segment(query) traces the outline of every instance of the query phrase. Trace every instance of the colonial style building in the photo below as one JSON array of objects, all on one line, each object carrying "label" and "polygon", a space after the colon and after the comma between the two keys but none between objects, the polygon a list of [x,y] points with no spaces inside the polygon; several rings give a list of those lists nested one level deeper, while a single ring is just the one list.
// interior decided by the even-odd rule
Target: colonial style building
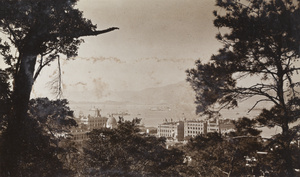
[{"label": "colonial style building", "polygon": [[184,137],[194,137],[201,134],[206,134],[207,130],[206,132],[206,123],[205,121],[197,120],[188,120],[190,121],[185,121],[184,124]]},{"label": "colonial style building", "polygon": [[72,133],[72,140],[76,143],[81,147],[83,143],[83,141],[87,140],[88,138],[88,132],[90,131],[78,130],[72,130],[71,135]]},{"label": "colonial style building", "polygon": [[80,124],[82,124],[87,127],[87,129],[91,130],[106,127],[106,124],[108,120],[108,118],[104,117],[101,116],[100,111],[101,111],[100,109],[96,109],[95,112],[95,116],[88,115],[87,117],[82,115],[78,118],[80,118]]},{"label": "colonial style building", "polygon": [[88,115],[87,117],[83,115],[80,115],[78,121],[79,126],[72,129],[71,128],[72,140],[75,142],[80,145],[82,145],[84,141],[88,139],[88,133],[94,129],[107,128],[116,128],[117,126],[117,122],[113,115],[109,116],[109,118],[103,117],[101,116],[100,111],[102,110],[98,109],[95,109],[95,116]]},{"label": "colonial style building", "polygon": [[117,128],[117,122],[113,115],[110,115],[108,119],[107,118],[106,127],[111,129],[116,128]]},{"label": "colonial style building", "polygon": [[234,131],[234,125],[231,119],[223,119],[221,120],[215,119],[213,120],[190,120],[178,121],[176,122],[172,121],[168,122],[166,121],[162,124],[158,125],[157,134],[160,137],[164,137],[169,138],[173,140],[181,141],[185,139],[185,138],[189,138],[194,137],[198,135],[210,133],[215,132],[223,134],[228,133],[231,131]]},{"label": "colonial style building", "polygon": [[220,133],[219,120],[217,119],[213,119],[215,120],[208,120],[207,123],[207,133],[217,132]]},{"label": "colonial style building", "polygon": [[172,140],[183,141],[184,137],[184,122],[182,121],[175,122],[171,121],[172,122],[165,122],[162,124],[158,125],[157,134],[160,137],[164,137],[172,139]]}]

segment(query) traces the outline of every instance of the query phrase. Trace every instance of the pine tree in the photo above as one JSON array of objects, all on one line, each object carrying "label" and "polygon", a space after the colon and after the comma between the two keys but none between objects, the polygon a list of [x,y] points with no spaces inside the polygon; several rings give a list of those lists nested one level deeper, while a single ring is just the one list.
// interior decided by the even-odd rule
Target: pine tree
[{"label": "pine tree", "polygon": [[268,1],[260,0],[248,0],[244,1],[236,0],[217,0],[216,4],[221,10],[213,12],[215,16],[214,25],[219,29],[225,29],[226,34],[217,34],[216,38],[224,44],[217,54],[212,56],[208,63],[204,63],[200,61],[196,61],[196,68],[187,71],[188,79],[196,93],[197,112],[212,116],[221,109],[227,108],[228,109],[238,106],[239,101],[253,97],[258,101],[248,109],[252,110],[263,102],[270,102],[274,105],[270,110],[265,109],[257,120],[264,126],[280,126],[282,130],[281,138],[282,142],[281,145],[284,150],[284,154],[282,154],[281,173],[287,176],[294,176],[294,164],[290,150],[290,143],[299,130],[299,126],[291,129],[290,124],[298,120],[300,116],[299,111],[299,87],[300,83],[298,79],[300,47],[300,15],[299,0],[295,1],[287,0],[272,0]]}]

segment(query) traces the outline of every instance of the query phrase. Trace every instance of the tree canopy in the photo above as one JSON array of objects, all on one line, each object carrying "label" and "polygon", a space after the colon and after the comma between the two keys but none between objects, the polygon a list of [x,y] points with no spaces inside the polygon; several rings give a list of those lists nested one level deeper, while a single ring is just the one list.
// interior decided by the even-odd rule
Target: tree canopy
[{"label": "tree canopy", "polygon": [[[27,151],[33,150],[37,157],[42,148],[30,149],[32,144],[38,148],[37,142],[33,143],[32,139],[25,137],[43,130],[34,132],[31,126],[39,126],[39,123],[47,120],[42,118],[48,116],[42,115],[33,115],[36,116],[41,116],[39,122],[31,117],[32,115],[28,114],[30,104],[35,104],[34,101],[30,103],[30,95],[33,85],[43,68],[47,66],[55,60],[60,60],[60,55],[64,55],[68,57],[76,56],[79,46],[84,41],[80,37],[89,36],[94,36],[107,33],[119,28],[113,27],[102,30],[97,30],[97,26],[88,19],[83,17],[83,12],[76,8],[76,4],[78,0],[0,0],[1,13],[0,14],[0,32],[6,36],[0,40],[0,53],[8,66],[5,70],[1,70],[0,76],[1,80],[0,84],[4,86],[1,90],[1,97],[9,98],[9,103],[0,114],[1,121],[5,119],[7,123],[3,132],[6,151],[5,152],[7,159],[6,168],[0,168],[4,171],[2,175],[18,176],[22,175],[22,166],[18,166],[25,158],[29,158]],[[50,107],[54,103],[48,104],[46,100],[35,100]],[[12,87],[8,87],[9,79],[12,79]],[[66,119],[56,119],[56,121],[63,121]],[[36,111],[33,108],[29,111]],[[54,154],[56,152],[48,150]],[[44,157],[40,156],[40,160]],[[47,137],[44,137],[46,142]],[[1,100],[1,106],[3,101]]]},{"label": "tree canopy", "polygon": [[183,152],[177,149],[165,149],[165,138],[158,138],[140,133],[135,120],[131,121],[119,122],[118,127],[115,129],[101,128],[103,129],[94,130],[89,133],[89,138],[87,145],[84,149],[86,162],[88,163],[86,171],[88,176],[179,176],[179,169],[184,165],[183,162],[184,156]]},{"label": "tree canopy", "polygon": [[[72,171],[68,168],[64,168],[63,162],[59,158],[60,155],[66,153],[69,149],[60,145],[61,140],[64,140],[69,132],[69,127],[77,125],[72,115],[73,113],[68,106],[68,102],[65,100],[59,100],[51,101],[46,98],[30,99],[29,114],[26,124],[23,125],[27,131],[18,136],[24,143],[17,144],[22,151],[19,156],[22,160],[16,162],[15,159],[11,159],[10,153],[6,153],[10,150],[8,145],[11,140],[7,138],[12,137],[5,131],[3,131],[0,137],[0,154],[1,158],[0,163],[0,172],[1,176],[55,176],[59,175],[64,176],[70,175]],[[13,175],[8,171],[10,163],[17,163],[18,169]],[[7,119],[4,120],[4,125],[7,125]]]},{"label": "tree canopy", "polygon": [[[239,1],[226,1],[218,0],[216,5],[225,10],[225,14],[220,14],[214,11],[216,18],[213,24],[218,28],[224,28],[228,29],[229,33],[223,34],[219,33],[216,37],[224,46],[217,55],[213,55],[209,63],[204,64],[199,60],[196,64],[197,68],[188,70],[188,79],[197,94],[198,112],[210,113],[217,104],[222,107],[228,108],[237,106],[237,101],[245,98],[259,95],[264,97],[257,102],[264,101],[270,101],[279,106],[285,106],[289,100],[293,100],[297,97],[297,93],[296,87],[299,87],[299,81],[293,76],[300,70],[298,61],[300,52],[299,47],[300,43],[299,32],[300,14],[299,6],[289,1],[272,1],[268,2],[261,0],[247,0],[248,3],[243,4]],[[250,86],[240,85],[239,82],[243,79],[251,79],[251,76],[257,76],[260,80],[256,83]]]},{"label": "tree canopy", "polygon": [[187,70],[187,79],[196,93],[197,112],[208,115],[213,116],[222,109],[227,109],[234,108],[238,106],[239,101],[253,97],[257,100],[255,104],[249,107],[250,111],[264,102],[269,102],[273,104],[272,109],[265,108],[257,119],[261,125],[271,127],[276,125],[282,127],[282,134],[283,148],[287,152],[280,158],[284,159],[283,165],[286,171],[283,174],[290,176],[294,175],[291,155],[289,149],[291,140],[296,138],[299,126],[290,129],[290,124],[298,120],[300,116],[299,111],[299,91],[300,81],[298,75],[299,70],[300,44],[300,13],[299,0],[295,1],[287,0],[244,0],[246,1],[234,0],[230,1],[224,0],[217,0],[215,5],[222,10],[212,12],[215,16],[214,24],[221,32],[223,28],[226,34],[218,33],[216,37],[223,45],[216,55],[212,55],[209,62],[204,63],[200,60],[196,62],[196,68]]},{"label": "tree canopy", "polygon": [[259,135],[261,132],[250,127],[256,122],[246,118],[242,118],[234,122],[236,128],[236,132],[231,132],[227,135],[222,135],[216,132],[212,133],[208,133],[204,135],[199,135],[194,138],[190,139],[185,147],[185,153],[191,157],[192,161],[190,165],[194,174],[199,174],[199,176],[234,176],[261,175],[260,168],[265,170],[260,164],[256,164],[252,166],[253,172],[246,164],[246,156],[253,158],[257,158],[257,151],[262,149],[261,139]]}]

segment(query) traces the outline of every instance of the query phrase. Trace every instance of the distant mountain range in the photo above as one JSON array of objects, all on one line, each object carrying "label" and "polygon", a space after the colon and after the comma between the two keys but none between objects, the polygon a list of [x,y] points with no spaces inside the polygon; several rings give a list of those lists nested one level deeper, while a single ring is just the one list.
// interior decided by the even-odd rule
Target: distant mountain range
[{"label": "distant mountain range", "polygon": [[[167,106],[173,109],[178,109],[178,111],[187,113],[191,114],[195,114],[196,104],[194,104],[195,97],[195,93],[192,89],[188,82],[184,81],[160,87],[149,88],[138,91],[128,91],[112,92],[109,96],[107,101],[100,100],[98,101],[70,101],[70,103],[76,103],[93,105],[97,104],[110,105],[122,106],[123,105],[156,105],[157,107],[162,106]],[[270,107],[271,103],[269,102],[265,102],[258,104],[256,108],[249,113],[248,112],[250,108],[254,105],[258,99],[258,97],[254,97],[242,102],[239,102],[239,107],[233,110],[223,110],[222,113],[225,118],[233,118],[233,119],[244,116],[253,117],[259,114],[262,108],[266,108]]]},{"label": "distant mountain range", "polygon": [[168,105],[185,104],[194,105],[194,97],[195,93],[187,82],[184,81],[164,86],[161,87],[149,88],[138,91],[124,91],[114,92],[110,93],[108,101],[69,101],[74,103],[79,102],[82,104],[100,103],[110,105],[122,105],[126,104],[147,105]]},{"label": "distant mountain range", "polygon": [[195,93],[187,82],[183,81],[177,83],[155,88],[149,88],[138,91],[123,91],[111,93],[109,96],[109,100],[105,101],[70,101],[70,105],[74,106],[76,104],[75,109],[83,110],[83,107],[87,107],[91,106],[100,105],[108,107],[115,107],[116,109],[120,109],[124,108],[129,105],[138,105],[153,111],[170,111],[180,117],[185,116],[193,119],[198,117],[195,113],[196,107],[194,103]]},{"label": "distant mountain range", "polygon": [[[178,111],[186,113],[195,117],[196,104],[194,104],[195,97],[195,93],[192,89],[188,82],[184,81],[160,87],[150,88],[145,89],[138,91],[126,91],[114,92],[109,95],[109,100],[105,101],[85,101],[75,102],[69,101],[72,103],[77,103],[91,105],[99,104],[108,105],[122,106],[127,105],[156,105],[157,107],[162,106],[167,106],[173,109],[178,109]],[[262,106],[266,106],[267,103],[263,104],[259,104],[252,112],[248,113],[248,110],[254,105],[257,100],[255,97],[239,103],[239,107],[233,110],[223,110],[222,113],[225,118],[230,118],[234,119],[243,116],[252,117],[260,113]]]},{"label": "distant mountain range", "polygon": [[118,92],[114,93],[116,97],[117,100],[123,102],[130,102],[134,104],[155,105],[164,105],[185,104],[193,104],[194,102],[194,97],[195,93],[194,92],[187,82],[183,81],[181,82],[161,87],[152,88],[148,88],[140,91],[126,91]]}]

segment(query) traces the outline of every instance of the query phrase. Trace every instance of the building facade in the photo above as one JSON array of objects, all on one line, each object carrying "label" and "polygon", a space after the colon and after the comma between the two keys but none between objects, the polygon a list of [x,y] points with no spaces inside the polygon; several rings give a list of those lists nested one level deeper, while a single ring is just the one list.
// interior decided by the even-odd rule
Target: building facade
[{"label": "building facade", "polygon": [[172,140],[183,141],[184,137],[184,122],[182,121],[175,122],[171,121],[173,122],[166,122],[162,124],[158,125],[157,134],[160,137],[164,137],[172,139]]},{"label": "building facade", "polygon": [[157,134],[160,137],[164,137],[179,141],[181,141],[185,139],[186,138],[190,138],[195,137],[198,135],[216,132],[219,133],[223,134],[228,133],[235,130],[235,127],[232,120],[228,119],[223,119],[221,120],[215,119],[211,120],[189,120],[173,122],[173,121],[169,122],[165,122],[162,124],[158,125]]},{"label": "building facade", "polygon": [[104,127],[106,127],[108,122],[109,122],[109,119],[105,117],[102,117],[100,113],[101,110],[99,109],[95,109],[95,114],[94,116],[88,115],[89,116],[80,115],[78,119],[77,118],[77,122],[79,126],[72,129],[70,133],[72,134],[72,140],[81,146],[82,146],[83,142],[87,140],[88,140],[88,133],[94,129],[106,128]]},{"label": "building facade", "polygon": [[95,112],[95,116],[88,115],[87,117],[82,115],[78,118],[80,118],[80,124],[82,124],[86,126],[89,130],[97,129],[101,128],[106,127],[106,126],[108,119],[109,118],[103,117],[101,116],[100,111],[101,111],[100,109],[96,109]]},{"label": "building facade", "polygon": [[190,121],[185,121],[184,124],[184,137],[194,137],[201,134],[206,134],[206,123],[205,121],[189,120]]},{"label": "building facade", "polygon": [[110,115],[108,119],[107,118],[106,127],[112,129],[117,128],[117,122],[113,115]]},{"label": "building facade", "polygon": [[72,140],[79,145],[80,145],[80,147],[82,146],[83,142],[87,140],[88,138],[88,131],[76,130],[74,130],[71,132],[72,136]]},{"label": "building facade", "polygon": [[219,120],[217,119],[213,119],[215,120],[208,120],[207,123],[207,133],[210,133],[215,132],[220,133]]}]

